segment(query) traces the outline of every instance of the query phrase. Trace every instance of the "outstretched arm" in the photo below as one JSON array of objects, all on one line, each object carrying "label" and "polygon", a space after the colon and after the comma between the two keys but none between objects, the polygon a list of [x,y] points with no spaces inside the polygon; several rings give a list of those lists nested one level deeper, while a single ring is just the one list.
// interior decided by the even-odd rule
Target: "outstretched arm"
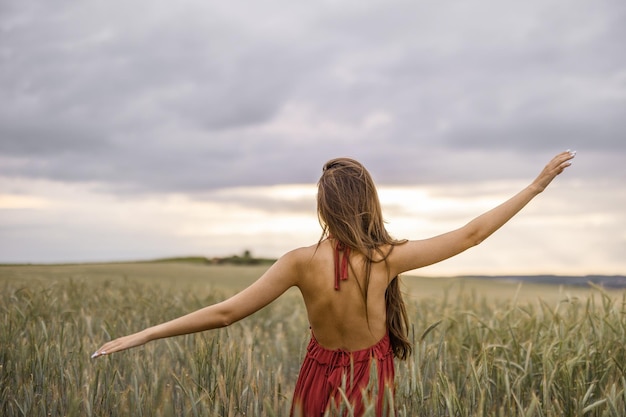
[{"label": "outstretched arm", "polygon": [[507,222],[550,184],[552,180],[571,164],[571,159],[575,156],[575,152],[566,151],[555,156],[545,167],[532,183],[517,194],[500,205],[477,217],[461,228],[429,239],[409,241],[405,244],[397,246],[392,253],[393,257],[391,261],[394,274],[400,273],[433,264],[451,257],[462,252],[471,247],[479,244]]},{"label": "outstretched arm", "polygon": [[243,291],[224,301],[198,310],[170,321],[148,328],[139,332],[110,341],[98,349],[91,357],[94,358],[145,344],[153,340],[198,332],[227,326],[239,320],[252,314],[272,302],[292,286],[296,284],[298,274],[295,253],[292,251],[282,257],[254,283]]}]

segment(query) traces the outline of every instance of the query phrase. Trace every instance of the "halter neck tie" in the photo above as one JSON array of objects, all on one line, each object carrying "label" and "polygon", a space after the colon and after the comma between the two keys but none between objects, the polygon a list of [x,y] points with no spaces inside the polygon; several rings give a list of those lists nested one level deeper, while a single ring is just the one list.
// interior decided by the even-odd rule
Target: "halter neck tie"
[{"label": "halter neck tie", "polygon": [[348,279],[348,263],[350,251],[350,248],[338,240],[334,248],[335,275],[335,290],[339,290],[340,286],[340,280],[344,280],[344,281]]}]

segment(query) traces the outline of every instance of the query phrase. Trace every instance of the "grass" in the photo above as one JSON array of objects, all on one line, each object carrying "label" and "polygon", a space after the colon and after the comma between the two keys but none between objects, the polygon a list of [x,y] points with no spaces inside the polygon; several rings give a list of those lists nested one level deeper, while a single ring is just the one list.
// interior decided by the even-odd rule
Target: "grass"
[{"label": "grass", "polygon": [[[267,266],[242,267],[189,264],[148,263],[50,266],[0,266],[0,416],[209,416],[287,416],[293,389],[309,335],[305,310],[297,290],[290,291],[269,307],[226,329],[157,341],[146,346],[93,361],[88,356],[106,340],[172,318],[221,299],[244,287],[262,272]],[[395,405],[400,416],[623,416],[626,409],[626,295],[622,292],[606,292],[600,288],[582,289],[502,284],[472,280],[405,278],[415,351],[409,361],[397,362]]]}]

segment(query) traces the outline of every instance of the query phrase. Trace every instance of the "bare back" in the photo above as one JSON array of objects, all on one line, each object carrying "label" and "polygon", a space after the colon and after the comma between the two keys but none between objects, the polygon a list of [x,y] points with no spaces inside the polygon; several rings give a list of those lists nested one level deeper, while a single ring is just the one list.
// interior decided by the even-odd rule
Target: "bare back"
[{"label": "bare back", "polygon": [[383,338],[386,332],[386,317],[385,294],[389,279],[384,262],[372,264],[367,296],[368,304],[366,313],[362,291],[365,287],[365,278],[364,263],[366,259],[362,254],[353,252],[350,255],[350,266],[347,279],[340,282],[339,290],[335,290],[335,266],[333,240],[324,240],[319,245],[298,249],[299,276],[297,284],[302,294],[307,310],[309,320],[314,336],[321,345],[329,349],[342,349],[348,351],[354,351],[370,347]]}]

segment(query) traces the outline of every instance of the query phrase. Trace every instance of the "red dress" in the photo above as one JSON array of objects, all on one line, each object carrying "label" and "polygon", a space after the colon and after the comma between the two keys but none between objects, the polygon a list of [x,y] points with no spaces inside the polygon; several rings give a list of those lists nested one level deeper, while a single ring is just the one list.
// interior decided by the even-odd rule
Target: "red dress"
[{"label": "red dress", "polygon": [[[392,401],[394,390],[394,367],[393,354],[388,333],[372,347],[357,351],[331,350],[322,347],[312,334],[295,388],[290,415],[294,417],[322,417],[327,411],[329,416],[348,415],[347,404],[352,408],[354,416],[361,416],[368,407],[375,407],[377,416],[394,416]],[[339,278],[347,280],[347,266],[348,248],[345,249],[344,258],[340,264],[338,258],[338,251],[344,248],[339,247],[335,252],[336,271],[335,278],[335,289],[339,290]]]},{"label": "red dress", "polygon": [[[387,333],[380,341],[373,346],[362,350],[350,352],[339,350],[330,350],[320,346],[312,334],[296,385],[290,415],[294,417],[318,417],[329,411],[330,416],[347,414],[345,397],[354,411],[354,416],[362,416],[367,405],[375,402],[376,416],[394,416],[391,399],[394,393],[394,367],[393,354]],[[378,377],[371,379],[371,374]]]}]

